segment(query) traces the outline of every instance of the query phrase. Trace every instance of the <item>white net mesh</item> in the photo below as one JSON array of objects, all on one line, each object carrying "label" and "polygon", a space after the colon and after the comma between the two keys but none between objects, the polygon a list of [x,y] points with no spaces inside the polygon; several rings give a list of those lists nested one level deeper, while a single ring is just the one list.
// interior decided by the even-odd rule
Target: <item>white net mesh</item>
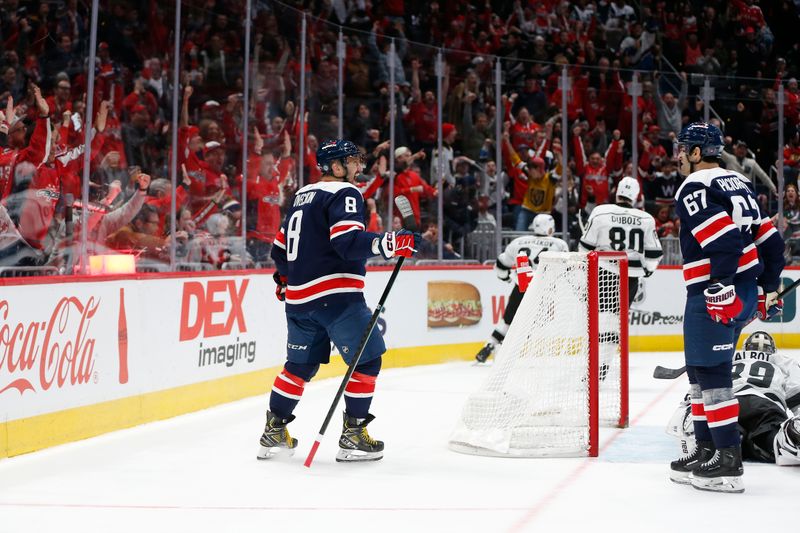
[{"label": "white net mesh", "polygon": [[[545,253],[540,255],[538,268],[498,353],[489,378],[479,390],[469,396],[458,424],[451,437],[450,446],[457,451],[485,455],[538,456],[565,456],[586,455],[589,448],[589,345],[588,262],[586,254],[570,253]],[[616,261],[600,261],[599,305],[600,423],[616,424],[620,418],[619,277]]]}]

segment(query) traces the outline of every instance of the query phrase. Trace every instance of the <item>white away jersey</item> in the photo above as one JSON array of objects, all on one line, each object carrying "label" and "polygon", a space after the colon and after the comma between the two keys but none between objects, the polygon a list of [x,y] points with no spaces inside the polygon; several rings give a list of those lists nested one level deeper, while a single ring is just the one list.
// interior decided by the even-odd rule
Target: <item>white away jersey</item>
[{"label": "white away jersey", "polygon": [[651,273],[656,269],[663,254],[660,241],[655,230],[655,221],[651,215],[641,210],[614,204],[602,204],[592,210],[584,233],[579,242],[579,248],[583,251],[628,251],[629,277],[641,277],[645,275],[645,269]]},{"label": "white away jersey", "polygon": [[509,243],[504,250],[498,257],[496,262],[495,269],[499,270],[510,271],[511,279],[516,284],[516,258],[520,251],[526,253],[534,271],[538,266],[538,257],[541,253],[546,251],[563,252],[568,252],[569,248],[566,242],[559,238],[544,236],[531,235],[516,238]]},{"label": "white away jersey", "polygon": [[783,408],[787,407],[796,412],[800,412],[800,361],[777,353],[769,354],[758,351],[738,351],[734,354],[732,371],[733,383],[733,391],[736,396],[745,395],[754,395],[771,400]]}]

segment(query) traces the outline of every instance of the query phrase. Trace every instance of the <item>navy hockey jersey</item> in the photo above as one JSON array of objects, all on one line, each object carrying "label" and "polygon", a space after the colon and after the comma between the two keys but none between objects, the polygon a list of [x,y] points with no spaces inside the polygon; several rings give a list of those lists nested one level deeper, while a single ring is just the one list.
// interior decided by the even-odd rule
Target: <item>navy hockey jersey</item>
[{"label": "navy hockey jersey", "polygon": [[720,168],[695,171],[683,183],[676,194],[676,211],[680,218],[680,244],[684,262],[683,273],[689,295],[698,294],[706,288],[710,279],[728,283],[754,279],[768,292],[777,290],[784,264],[782,239],[769,218],[763,216],[747,179],[739,173]]},{"label": "navy hockey jersey", "polygon": [[286,305],[287,312],[304,312],[320,307],[324,304],[344,305],[356,301],[364,301],[363,291],[366,259],[376,255],[372,249],[372,242],[380,235],[365,231],[364,202],[361,192],[353,185],[347,182],[327,182],[321,181],[304,187],[297,192],[275,239],[271,254],[281,275],[287,276]]}]

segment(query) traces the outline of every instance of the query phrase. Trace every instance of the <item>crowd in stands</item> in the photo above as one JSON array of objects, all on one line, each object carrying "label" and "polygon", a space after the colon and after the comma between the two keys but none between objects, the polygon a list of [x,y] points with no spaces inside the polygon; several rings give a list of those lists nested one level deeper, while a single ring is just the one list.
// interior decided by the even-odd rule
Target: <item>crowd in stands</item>
[{"label": "crowd in stands", "polygon": [[[536,213],[553,212],[558,228],[576,241],[582,222],[595,205],[614,201],[615,185],[622,176],[636,176],[643,186],[639,204],[655,216],[660,237],[676,236],[679,229],[672,202],[681,180],[672,157],[674,140],[683,126],[704,117],[703,81],[715,90],[711,118],[725,133],[724,165],[750,177],[765,211],[777,216],[777,168],[785,177],[782,230],[788,241],[787,255],[800,256],[800,209],[796,184],[800,167],[800,42],[794,35],[800,8],[794,1],[529,0],[448,2],[407,0],[252,1],[251,91],[245,100],[244,2],[213,0],[182,1],[180,76],[174,80],[174,6],[153,1],[100,1],[93,95],[89,99],[90,2],[5,0],[0,7],[0,265],[54,265],[66,272],[80,265],[75,245],[87,225],[89,255],[122,251],[155,261],[168,261],[172,246],[179,261],[211,266],[267,264],[283,210],[299,186],[321,178],[314,155],[320,142],[342,134],[364,149],[366,164],[362,182],[371,232],[399,228],[401,219],[388,220],[388,201],[392,194],[408,195],[424,238],[420,258],[437,258],[439,230],[444,240],[444,258],[463,258],[469,237],[477,232],[525,231]],[[344,119],[340,125],[337,42],[341,31],[344,42]],[[83,165],[89,143],[89,205],[83,205]],[[390,153],[390,94],[395,94],[395,151]],[[502,82],[499,109],[494,81],[496,57],[501,62]],[[444,59],[439,102],[435,61],[440,50]],[[306,64],[301,64],[301,31],[303,16],[307,27]],[[778,89],[784,87],[783,123],[779,122]],[[177,123],[178,152],[172,153],[173,121]],[[178,116],[173,118],[173,92],[177,80]],[[171,204],[176,204],[176,230],[171,230]],[[560,228],[563,209],[568,211],[569,227]],[[443,151],[438,152],[440,104]],[[93,115],[88,133],[86,117],[89,107]],[[778,150],[781,128],[786,147]]]}]

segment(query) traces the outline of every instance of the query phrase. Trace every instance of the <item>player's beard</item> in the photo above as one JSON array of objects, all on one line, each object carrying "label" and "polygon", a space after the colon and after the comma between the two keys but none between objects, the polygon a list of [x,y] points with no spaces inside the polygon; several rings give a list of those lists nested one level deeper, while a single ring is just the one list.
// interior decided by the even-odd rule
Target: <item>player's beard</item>
[{"label": "player's beard", "polygon": [[678,166],[677,170],[680,175],[684,177],[688,177],[692,173],[694,172],[695,163],[692,163],[689,159],[688,154],[678,158]]}]

